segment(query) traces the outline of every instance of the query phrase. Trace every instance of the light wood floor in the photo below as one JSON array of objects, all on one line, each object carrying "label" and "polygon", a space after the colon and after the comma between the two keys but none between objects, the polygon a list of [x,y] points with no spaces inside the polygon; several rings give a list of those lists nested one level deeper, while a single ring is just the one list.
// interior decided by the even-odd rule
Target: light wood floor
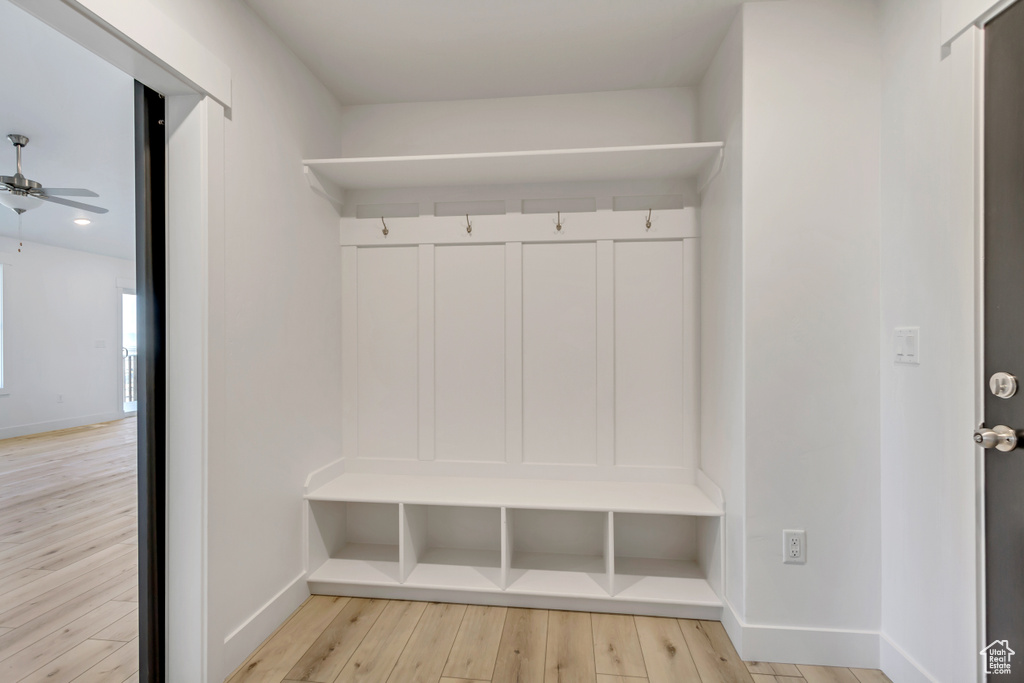
[{"label": "light wood floor", "polygon": [[784,683],[890,683],[880,671],[741,661],[719,622],[368,599],[312,596],[228,679],[229,683],[289,683],[308,680],[323,683]]},{"label": "light wood floor", "polygon": [[0,441],[0,682],[115,683],[138,680],[138,631],[136,465],[136,422],[133,418],[111,423]]}]

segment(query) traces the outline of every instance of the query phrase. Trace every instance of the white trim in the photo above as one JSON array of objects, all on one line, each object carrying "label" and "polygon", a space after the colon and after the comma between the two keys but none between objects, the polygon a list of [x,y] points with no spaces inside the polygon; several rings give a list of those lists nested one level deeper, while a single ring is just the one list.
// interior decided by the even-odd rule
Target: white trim
[{"label": "white trim", "polygon": [[695,480],[696,485],[718,506],[724,509],[725,505],[725,500],[722,491],[713,480],[708,477],[703,470],[698,468],[696,471]]},{"label": "white trim", "polygon": [[421,601],[552,610],[581,611],[674,618],[709,620],[719,621],[722,607],[709,605],[692,605],[563,596],[546,594],[540,595],[506,592],[497,589],[487,592],[395,585],[371,585],[334,583],[311,581],[310,590],[314,594],[367,598]]},{"label": "white trim", "polygon": [[192,95],[166,98],[168,191],[168,205],[175,208],[167,216],[167,367],[167,484],[168,498],[166,548],[169,560],[167,570],[167,676],[169,680],[220,680],[217,662],[208,662],[210,637],[218,639],[225,630],[223,624],[208,624],[208,507],[207,479],[209,447],[208,391],[209,361],[209,235],[219,218],[211,206],[209,188],[217,183],[214,161],[223,151],[223,109],[213,100]]},{"label": "white trim", "polygon": [[523,465],[523,263],[523,251],[521,243],[511,242],[505,244],[505,413],[506,464],[516,467]]},{"label": "white trim", "polygon": [[[976,28],[983,29],[986,24],[991,21],[1014,4],[1017,0],[998,0],[990,5],[989,8],[965,24],[956,26],[947,31],[945,26],[942,27],[942,47],[946,49],[955,41],[967,32],[972,28]],[[944,14],[943,18],[944,22],[948,19]]]},{"label": "white trim", "polygon": [[435,348],[435,246],[421,243],[418,247],[418,338],[417,342],[418,360],[418,458],[421,461],[433,461],[435,457]]},{"label": "white trim", "polygon": [[359,396],[358,391],[359,348],[358,322],[358,250],[354,247],[342,247],[340,256],[341,268],[341,341],[340,346],[341,360],[341,425],[342,431],[341,454],[343,458],[355,458],[358,454],[358,410]]},{"label": "white trim", "polygon": [[880,659],[880,669],[892,680],[901,683],[941,683],[939,679],[933,676],[884,633],[879,633]]},{"label": "white trim", "polygon": [[591,464],[557,464],[510,462],[475,462],[442,460],[424,461],[404,459],[356,458],[346,459],[345,472],[371,474],[468,477],[516,478],[579,481],[662,482],[693,484],[696,480],[696,470],[691,467],[665,467],[603,466]]},{"label": "white trim", "polygon": [[308,475],[304,485],[304,493],[307,494],[313,491],[345,473],[345,458],[340,458],[312,472]]},{"label": "white trim", "polygon": [[229,68],[188,33],[147,0],[11,0],[17,5],[133,77],[165,95],[200,94],[208,95],[230,111],[231,105],[231,73]]},{"label": "white trim", "polygon": [[105,413],[100,413],[81,416],[14,426],[0,429],[0,440],[90,425],[120,420],[124,417],[120,411]]},{"label": "white trim", "polygon": [[599,466],[614,467],[616,463],[616,396],[615,389],[616,375],[615,278],[615,243],[610,240],[599,240],[596,244],[596,320],[596,366],[595,370],[596,386],[596,462]]},{"label": "white trim", "polygon": [[[975,28],[974,33],[975,66],[974,81],[975,113],[975,261],[976,267],[975,290],[975,382],[976,424],[984,420],[985,373],[984,358],[984,144],[985,31]],[[976,490],[975,512],[976,534],[976,646],[980,649],[986,641],[987,605],[985,538],[985,479],[984,452],[975,454]],[[977,661],[977,681],[984,681],[986,677],[983,658],[979,657]]]},{"label": "white trim", "polygon": [[224,640],[224,660],[230,662],[242,662],[259,647],[268,634],[272,633],[309,597],[310,593],[306,585],[306,572],[303,571],[256,611],[228,634]]},{"label": "white trim", "polygon": [[874,669],[880,668],[879,633],[875,631],[848,629],[808,628],[774,625],[757,625],[745,623],[738,615],[729,599],[723,599],[723,624],[739,654],[744,661],[768,661],[797,662],[810,665],[848,667]]},{"label": "white trim", "polygon": [[340,223],[340,241],[343,246],[371,247],[406,246],[425,244],[443,245],[559,242],[636,241],[659,241],[698,238],[700,233],[693,207],[654,212],[657,220],[649,231],[645,226],[648,211],[600,211],[576,214],[571,224],[566,223],[561,231],[555,230],[555,214],[513,214],[473,216],[473,231],[471,235],[466,233],[464,217],[444,217],[426,216],[385,219],[388,235],[383,235],[382,219],[341,218]]}]

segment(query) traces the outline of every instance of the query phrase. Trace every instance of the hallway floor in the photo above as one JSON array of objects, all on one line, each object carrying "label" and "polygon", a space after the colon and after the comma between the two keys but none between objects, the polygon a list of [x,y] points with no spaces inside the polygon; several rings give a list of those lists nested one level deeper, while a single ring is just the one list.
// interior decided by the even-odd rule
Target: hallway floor
[{"label": "hallway floor", "polygon": [[494,607],[321,596],[312,596],[228,679],[230,683],[290,683],[307,680],[322,683],[712,683],[890,683],[880,671],[740,661],[720,622]]},{"label": "hallway floor", "polygon": [[0,682],[119,683],[138,680],[138,629],[136,467],[136,419],[128,418],[120,421],[0,441]]}]

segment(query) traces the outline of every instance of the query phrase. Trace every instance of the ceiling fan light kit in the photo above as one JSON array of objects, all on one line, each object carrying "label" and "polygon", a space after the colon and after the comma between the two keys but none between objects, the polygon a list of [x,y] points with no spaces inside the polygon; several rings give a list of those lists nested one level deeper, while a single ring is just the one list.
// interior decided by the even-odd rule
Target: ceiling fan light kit
[{"label": "ceiling fan light kit", "polygon": [[107,209],[58,197],[58,195],[73,196],[98,197],[96,193],[89,190],[77,188],[45,188],[39,183],[24,176],[22,172],[22,149],[29,143],[29,138],[19,134],[8,134],[8,138],[16,149],[17,162],[16,173],[12,176],[0,175],[0,204],[12,210],[20,215],[39,206],[45,201],[99,214],[107,213]]}]

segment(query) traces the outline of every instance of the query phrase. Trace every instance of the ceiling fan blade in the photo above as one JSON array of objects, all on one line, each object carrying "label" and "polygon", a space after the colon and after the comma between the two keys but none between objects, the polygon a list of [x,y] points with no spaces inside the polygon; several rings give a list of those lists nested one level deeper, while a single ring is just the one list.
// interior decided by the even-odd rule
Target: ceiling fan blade
[{"label": "ceiling fan blade", "polygon": [[49,196],[68,196],[91,197],[99,197],[98,194],[90,190],[78,188],[42,188],[41,192]]},{"label": "ceiling fan blade", "polygon": [[35,195],[41,200],[87,211],[100,214],[104,214],[108,212],[108,210],[104,208],[90,205],[65,199],[54,197],[47,195]]}]

